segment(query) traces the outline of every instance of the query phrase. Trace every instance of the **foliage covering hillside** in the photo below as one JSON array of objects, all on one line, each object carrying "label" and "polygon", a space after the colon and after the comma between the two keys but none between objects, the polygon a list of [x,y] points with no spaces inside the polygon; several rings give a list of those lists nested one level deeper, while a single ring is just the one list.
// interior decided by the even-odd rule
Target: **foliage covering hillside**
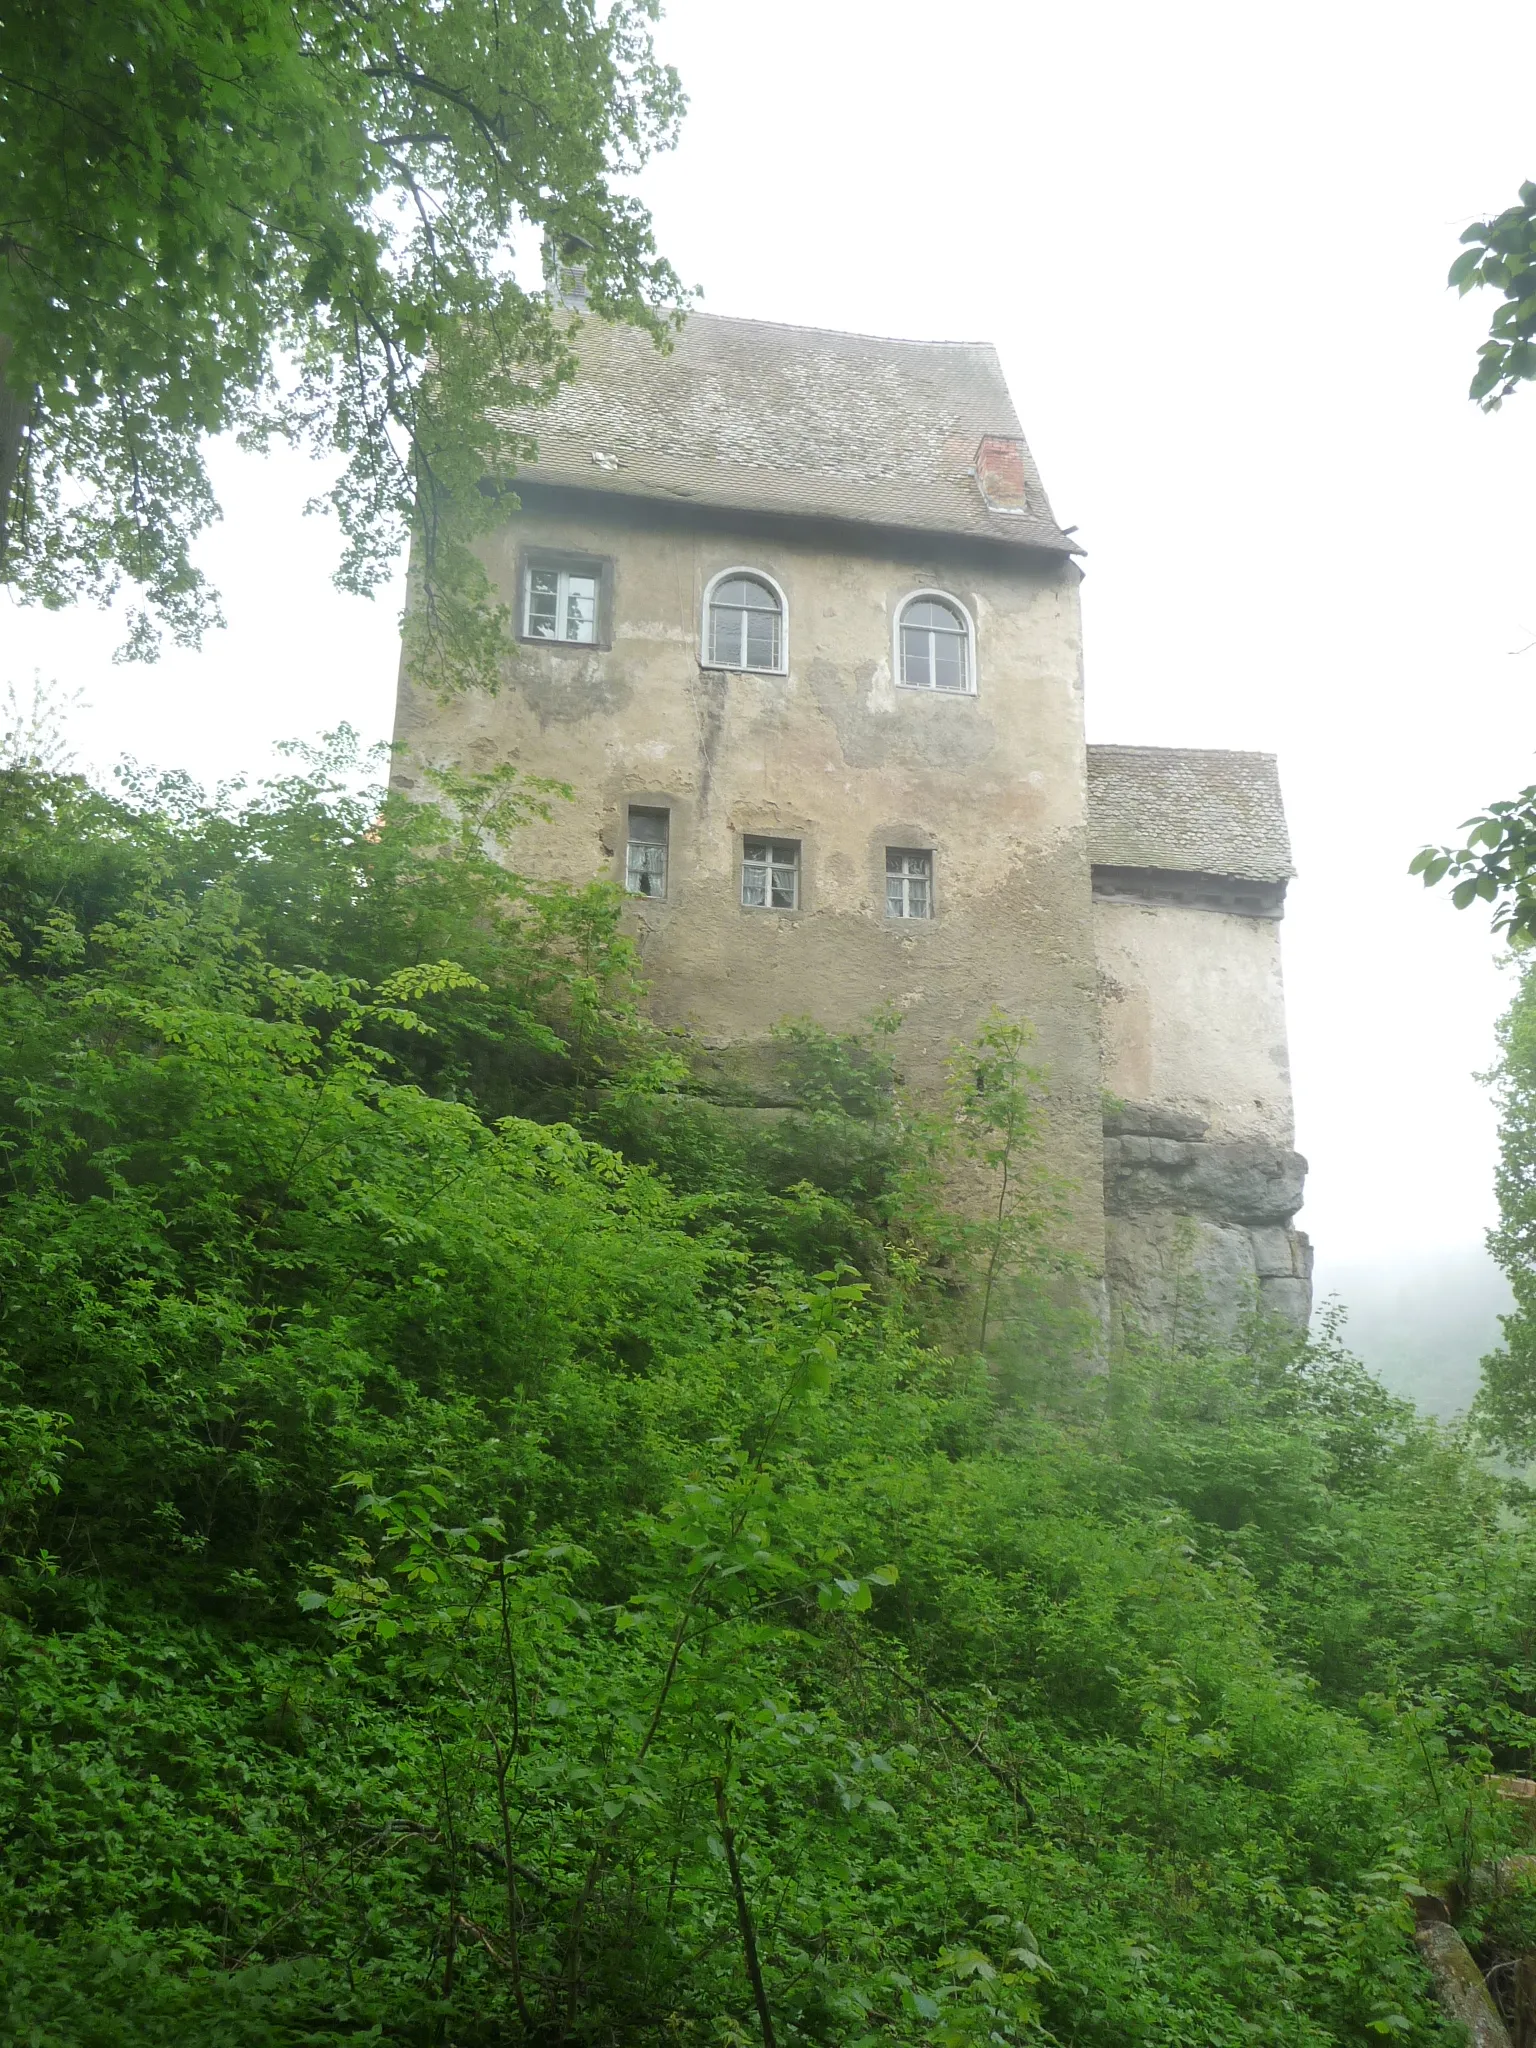
[{"label": "foliage covering hillside", "polygon": [[349,797],[323,757],[253,799],[208,804],[174,781],[110,800],[76,780],[15,768],[0,787],[0,1395],[3,1694],[0,2038],[63,2048],[356,2043],[1055,2041],[1097,2047],[1442,2040],[1408,1936],[1401,1889],[1488,1855],[1500,1825],[1478,1788],[1490,1763],[1525,1765],[1536,1729],[1531,1544],[1493,1480],[1328,1346],[1302,1354],[1262,1331],[1230,1353],[1132,1351],[1089,1379],[1046,1368],[1040,1319],[1002,1318],[984,1363],[965,1339],[955,1270],[998,1252],[1043,1263],[1039,1210],[980,1248],[936,1211],[932,1175],[949,1143],[995,1158],[1001,1102],[1034,1102],[1005,1031],[975,1053],[950,1135],[904,1110],[875,1039],[837,1048],[804,1029],[785,1040],[807,1106],[770,1127],[692,1095],[676,1047],[646,1030],[609,893],[519,884],[488,856],[537,828],[538,795],[502,781],[450,789],[450,813]]}]

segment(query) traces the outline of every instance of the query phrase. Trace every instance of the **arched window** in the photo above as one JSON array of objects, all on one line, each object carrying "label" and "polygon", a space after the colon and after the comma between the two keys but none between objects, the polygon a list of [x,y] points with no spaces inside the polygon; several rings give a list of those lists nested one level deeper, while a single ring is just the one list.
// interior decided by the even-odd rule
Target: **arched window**
[{"label": "arched window", "polygon": [[909,599],[900,610],[898,638],[899,680],[904,686],[967,694],[975,688],[970,621],[961,607],[952,599],[923,592]]},{"label": "arched window", "polygon": [[733,569],[715,580],[709,590],[706,607],[706,664],[714,667],[782,673],[785,666],[784,602],[781,593],[763,576]]}]

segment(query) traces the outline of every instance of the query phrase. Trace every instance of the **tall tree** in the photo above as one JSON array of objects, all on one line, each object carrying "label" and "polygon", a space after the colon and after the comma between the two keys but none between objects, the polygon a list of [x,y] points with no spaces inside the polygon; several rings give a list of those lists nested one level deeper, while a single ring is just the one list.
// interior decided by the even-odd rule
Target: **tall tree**
[{"label": "tall tree", "polygon": [[[1465,248],[1450,269],[1448,283],[1463,296],[1477,289],[1492,289],[1501,295],[1491,317],[1489,338],[1481,346],[1469,394],[1485,411],[1494,411],[1525,382],[1536,378],[1536,181],[1522,183],[1516,204],[1467,228],[1460,238]],[[1534,784],[1463,823],[1463,845],[1422,848],[1410,867],[1429,887],[1449,878],[1457,908],[1485,901],[1494,907],[1494,926],[1521,943],[1536,939],[1536,788]]]},{"label": "tall tree", "polygon": [[[1501,1318],[1503,1343],[1482,1361],[1482,1382],[1472,1415],[1487,1440],[1524,1464],[1536,1453],[1536,968],[1529,951],[1536,939],[1536,782],[1462,823],[1462,845],[1421,848],[1410,867],[1431,887],[1449,879],[1457,909],[1484,902],[1492,907],[1492,922],[1526,958],[1516,997],[1499,1028],[1499,1059],[1492,1075],[1499,1112],[1500,1158],[1496,1182],[1500,1221],[1486,1241],[1515,1293],[1515,1312]],[[1486,411],[1494,411],[1526,381],[1536,379],[1536,182],[1522,183],[1517,204],[1468,228],[1461,238],[1466,247],[1451,268],[1448,282],[1462,294],[1489,287],[1500,294],[1469,393]]]},{"label": "tall tree", "polygon": [[202,453],[207,436],[233,429],[258,446],[276,433],[343,459],[329,499],[345,534],[341,587],[368,592],[386,575],[413,520],[420,594],[413,627],[446,681],[485,671],[499,624],[469,543],[495,512],[482,487],[530,451],[497,417],[548,395],[573,371],[569,319],[513,277],[510,248],[521,231],[582,257],[591,309],[663,332],[681,290],[626,179],[674,137],[683,104],[676,76],[654,54],[650,0],[11,0],[0,17],[0,581],[51,606],[137,584],[131,648],[151,652],[162,629],[194,645],[218,603],[190,556],[195,537],[217,512]]}]

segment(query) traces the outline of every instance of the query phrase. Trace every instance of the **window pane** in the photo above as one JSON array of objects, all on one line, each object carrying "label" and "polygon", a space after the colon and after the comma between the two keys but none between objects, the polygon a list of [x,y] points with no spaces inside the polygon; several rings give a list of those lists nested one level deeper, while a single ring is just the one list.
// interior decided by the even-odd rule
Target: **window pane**
[{"label": "window pane", "polygon": [[937,632],[931,635],[935,665],[935,687],[945,690],[965,690],[967,686],[966,662],[967,646],[965,639],[955,634]]},{"label": "window pane", "polygon": [[958,613],[951,607],[937,600],[919,599],[909,604],[903,615],[904,622],[934,630],[964,633],[964,624]]},{"label": "window pane", "polygon": [[559,576],[557,570],[533,568],[529,572],[527,609],[525,631],[529,637],[556,638],[559,612],[558,597]]},{"label": "window pane", "polygon": [[595,638],[597,599],[597,578],[589,576],[572,574],[566,578],[565,629],[564,638],[576,642],[592,642]]},{"label": "window pane", "polygon": [[744,669],[777,670],[782,665],[782,613],[778,598],[767,585],[748,577],[733,577],[717,586],[710,598],[708,629],[708,659],[711,664]]},{"label": "window pane", "polygon": [[667,849],[663,846],[630,844],[628,851],[626,886],[630,893],[657,899],[664,898],[666,893]]},{"label": "window pane", "polygon": [[797,842],[774,842],[758,839],[744,840],[743,860],[742,903],[748,907],[797,908],[800,848]]},{"label": "window pane", "polygon": [[601,576],[588,569],[562,568],[557,564],[547,563],[529,567],[523,626],[524,636],[574,643],[595,644]]},{"label": "window pane", "polygon": [[958,609],[938,599],[921,598],[908,603],[902,614],[901,653],[901,681],[909,685],[956,691],[970,690],[968,630]]},{"label": "window pane", "polygon": [[887,873],[893,875],[912,875],[927,876],[931,871],[931,856],[927,851],[897,848],[887,849]]},{"label": "window pane", "polygon": [[930,651],[932,637],[928,632],[904,623],[902,631],[902,681],[910,685],[931,687],[933,682]]},{"label": "window pane", "polygon": [[733,578],[716,588],[712,601],[722,605],[751,608],[775,612],[779,609],[778,600],[768,586],[749,578]]},{"label": "window pane", "polygon": [[932,853],[919,849],[888,848],[886,854],[887,906],[890,916],[927,919],[931,913]]},{"label": "window pane", "polygon": [[742,614],[746,627],[746,647],[745,666],[758,669],[776,669],[779,664],[779,618],[777,612],[746,611]]},{"label": "window pane", "polygon": [[710,661],[720,665],[738,667],[742,665],[742,643],[745,615],[738,609],[712,604],[710,622]]},{"label": "window pane", "polygon": [[669,813],[663,810],[632,807],[628,814],[628,839],[626,857],[625,886],[630,893],[656,899],[665,898],[666,891],[669,824]]}]

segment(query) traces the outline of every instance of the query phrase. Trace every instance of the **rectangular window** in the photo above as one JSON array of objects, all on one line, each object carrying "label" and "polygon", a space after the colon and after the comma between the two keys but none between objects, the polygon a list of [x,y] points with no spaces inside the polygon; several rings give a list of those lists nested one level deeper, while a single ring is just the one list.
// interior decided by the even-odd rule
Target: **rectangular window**
[{"label": "rectangular window", "polygon": [[597,639],[599,572],[595,566],[563,567],[550,563],[530,564],[527,570],[523,631],[526,638],[581,644],[591,644]]},{"label": "rectangular window", "polygon": [[666,895],[669,837],[669,812],[663,809],[629,807],[625,885],[628,893],[653,899],[664,899]]},{"label": "rectangular window", "polygon": [[886,855],[886,878],[887,912],[892,918],[929,919],[932,915],[933,856],[931,851],[888,847]]},{"label": "rectangular window", "polygon": [[794,910],[799,906],[800,843],[749,838],[744,841],[741,900],[744,906]]}]

